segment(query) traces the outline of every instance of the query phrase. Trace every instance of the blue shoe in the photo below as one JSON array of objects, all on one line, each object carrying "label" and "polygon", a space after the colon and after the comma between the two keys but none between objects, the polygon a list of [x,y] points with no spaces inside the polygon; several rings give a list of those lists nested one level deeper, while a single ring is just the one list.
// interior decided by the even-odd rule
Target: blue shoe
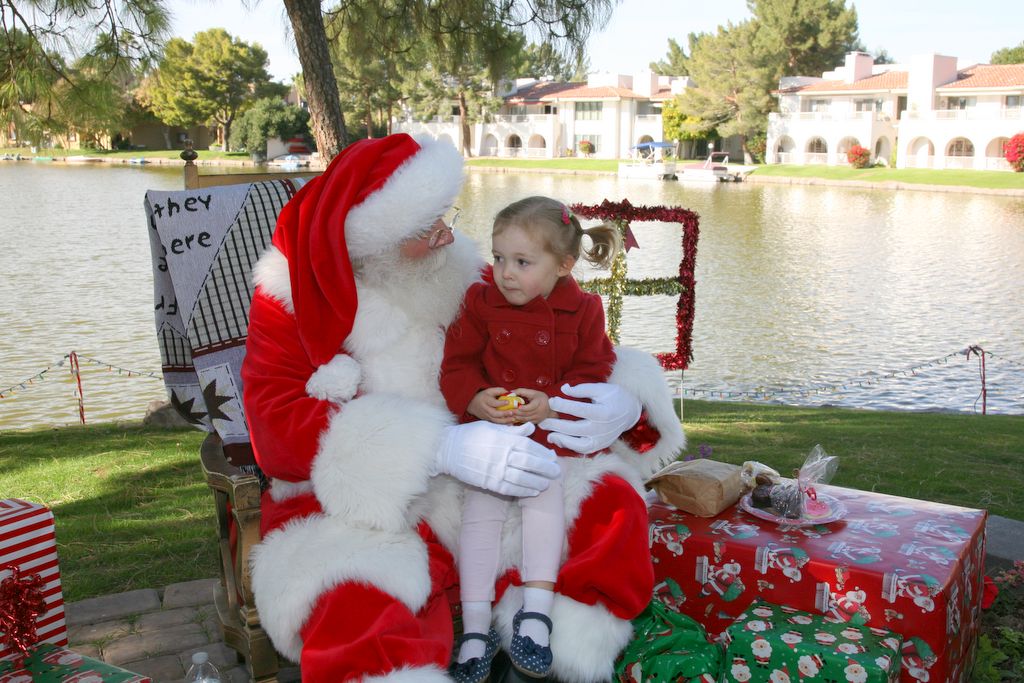
[{"label": "blue shoe", "polygon": [[532,612],[524,612],[520,608],[513,620],[513,635],[509,651],[509,655],[512,665],[518,672],[533,678],[545,678],[550,671],[553,657],[550,646],[539,646],[530,637],[519,635],[520,623],[526,619],[532,619],[539,620],[547,626],[550,635],[553,627],[550,618],[542,613]]},{"label": "blue shoe", "polygon": [[497,632],[492,627],[486,635],[479,633],[464,633],[457,641],[454,650],[454,657],[457,657],[463,643],[468,640],[481,640],[486,642],[485,649],[483,656],[471,658],[463,663],[452,662],[448,668],[448,673],[456,683],[483,683],[489,677],[493,660],[498,651],[499,637]]}]

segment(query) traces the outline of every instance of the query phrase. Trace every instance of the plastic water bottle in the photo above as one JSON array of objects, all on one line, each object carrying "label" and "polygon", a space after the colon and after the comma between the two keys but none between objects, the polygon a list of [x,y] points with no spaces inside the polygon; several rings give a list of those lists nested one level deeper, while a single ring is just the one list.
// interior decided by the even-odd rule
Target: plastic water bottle
[{"label": "plastic water bottle", "polygon": [[192,664],[187,673],[185,680],[186,683],[221,683],[222,679],[219,671],[209,660],[209,656],[207,652],[201,651],[193,654],[192,659]]}]

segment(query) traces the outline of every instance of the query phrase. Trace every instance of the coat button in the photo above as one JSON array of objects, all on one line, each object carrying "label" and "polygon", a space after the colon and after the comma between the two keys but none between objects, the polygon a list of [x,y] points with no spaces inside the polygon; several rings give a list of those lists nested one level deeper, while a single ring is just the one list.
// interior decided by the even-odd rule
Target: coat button
[{"label": "coat button", "polygon": [[516,378],[516,372],[510,369],[507,369],[502,372],[502,381],[508,384],[514,382]]},{"label": "coat button", "polygon": [[537,377],[535,381],[536,385],[540,387],[545,387],[551,384],[551,380],[547,375],[542,375]]},{"label": "coat button", "polygon": [[512,336],[512,332],[508,328],[500,330],[497,334],[495,341],[499,344],[505,344],[511,341]]},{"label": "coat button", "polygon": [[541,330],[536,333],[535,338],[536,344],[541,346],[545,346],[549,344],[551,339],[550,334],[547,330]]}]

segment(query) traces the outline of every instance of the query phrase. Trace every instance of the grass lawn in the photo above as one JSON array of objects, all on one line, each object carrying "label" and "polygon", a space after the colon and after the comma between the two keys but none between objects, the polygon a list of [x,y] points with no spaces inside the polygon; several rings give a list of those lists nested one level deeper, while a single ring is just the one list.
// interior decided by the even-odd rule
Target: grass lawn
[{"label": "grass lawn", "polygon": [[761,165],[753,173],[762,176],[811,178],[842,181],[851,180],[882,183],[887,182],[897,182],[915,184],[941,185],[999,189],[1024,189],[1024,173],[994,171],[914,169],[893,169],[884,167],[857,169],[848,166],[796,165]]},{"label": "grass lawn", "polygon": [[[181,150],[144,150],[116,151],[93,149],[57,149],[43,148],[32,154],[26,146],[17,148],[0,148],[0,155],[7,154],[15,155],[19,154],[23,157],[31,158],[36,156],[61,158],[59,157],[80,156],[117,159],[146,158],[159,158],[180,160]],[[246,152],[230,152],[203,150],[196,150],[199,160],[212,160],[221,159],[235,161],[250,161],[250,155]]]},{"label": "grass lawn", "polygon": [[[0,432],[0,489],[1,495],[43,503],[54,511],[65,598],[69,601],[140,588],[158,588],[176,582],[218,575],[212,498],[202,478],[197,451],[204,435],[197,431],[165,431],[133,426],[98,425],[57,429]],[[703,443],[713,447],[712,458],[729,462],[760,461],[784,473],[800,465],[815,443],[840,459],[835,484],[971,507],[986,507],[993,513],[1024,521],[1024,470],[1019,459],[1024,452],[1024,416],[980,416],[784,407],[686,400],[684,420],[692,453]]]}]

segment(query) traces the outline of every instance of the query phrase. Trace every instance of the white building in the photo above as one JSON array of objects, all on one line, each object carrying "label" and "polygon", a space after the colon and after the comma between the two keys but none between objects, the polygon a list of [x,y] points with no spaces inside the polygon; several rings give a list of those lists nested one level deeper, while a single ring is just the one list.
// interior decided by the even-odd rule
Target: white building
[{"label": "white building", "polygon": [[[585,140],[594,146],[593,156],[599,158],[629,158],[632,147],[639,142],[662,141],[662,104],[693,84],[687,77],[667,77],[644,71],[636,75],[597,74],[590,77],[587,83],[559,83],[526,79],[506,84],[501,94],[504,101],[500,111],[489,117],[489,122],[470,125],[470,148],[474,156],[538,158],[555,158],[580,153],[580,143]],[[393,122],[393,131],[415,134],[426,133],[437,139],[447,139],[462,150],[462,129],[458,116],[418,123],[408,118]]]},{"label": "white building", "polygon": [[1024,129],[1024,65],[976,65],[958,70],[956,57],[931,54],[914,57],[908,65],[875,65],[870,55],[857,52],[847,54],[844,65],[817,78],[801,77],[782,79],[778,93],[779,111],[769,115],[767,143],[769,163],[846,165],[846,152],[856,144],[871,150],[874,160],[888,164],[894,155],[897,168],[1011,169],[1003,157],[1003,143]]}]

